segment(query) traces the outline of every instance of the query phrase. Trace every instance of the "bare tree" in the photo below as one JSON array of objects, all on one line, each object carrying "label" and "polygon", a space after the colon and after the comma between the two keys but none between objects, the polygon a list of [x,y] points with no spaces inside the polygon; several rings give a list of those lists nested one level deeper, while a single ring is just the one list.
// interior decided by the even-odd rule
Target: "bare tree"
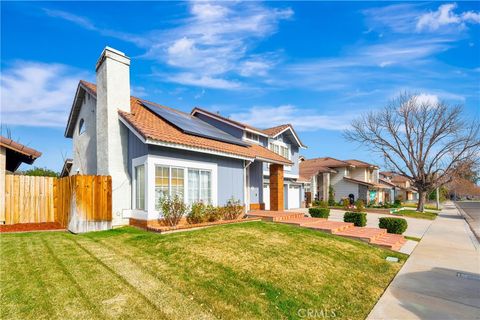
[{"label": "bare tree", "polygon": [[440,101],[428,101],[419,97],[419,95],[404,93],[392,101],[382,109],[365,114],[352,122],[352,128],[345,131],[344,135],[348,140],[361,143],[370,150],[383,156],[387,168],[411,179],[413,185],[418,189],[419,197],[417,211],[424,211],[426,196],[436,188],[449,182],[457,165],[465,161],[477,162],[480,154],[479,121],[468,121],[463,118],[462,106],[452,106]]}]

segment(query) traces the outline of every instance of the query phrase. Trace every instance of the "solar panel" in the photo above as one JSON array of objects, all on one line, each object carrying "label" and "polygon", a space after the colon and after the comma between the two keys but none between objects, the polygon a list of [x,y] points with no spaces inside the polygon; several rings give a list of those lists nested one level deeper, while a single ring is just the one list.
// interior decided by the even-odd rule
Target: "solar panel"
[{"label": "solar panel", "polygon": [[234,144],[242,146],[248,146],[248,144],[241,140],[209,124],[201,120],[196,117],[156,106],[147,102],[142,101],[142,104],[149,110],[155,113],[160,117],[184,132],[185,133],[215,140]]}]

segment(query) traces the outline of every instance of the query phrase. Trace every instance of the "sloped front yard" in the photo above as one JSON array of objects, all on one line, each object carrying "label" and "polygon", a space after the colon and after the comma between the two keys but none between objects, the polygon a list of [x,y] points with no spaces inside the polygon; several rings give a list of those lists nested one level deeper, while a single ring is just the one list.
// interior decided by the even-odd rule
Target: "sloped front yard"
[{"label": "sloped front yard", "polygon": [[[83,235],[74,235],[67,233],[33,233],[0,235],[1,246],[0,272],[1,289],[0,319],[100,318],[179,319],[205,318],[254,319],[303,318],[311,310],[317,314],[334,315],[338,318],[364,319],[405,260],[406,256],[367,245],[363,243],[293,226],[261,222],[251,222],[240,224],[219,226],[195,231],[163,235],[141,231],[130,227]],[[401,257],[401,263],[391,263],[384,261],[387,255]]]}]

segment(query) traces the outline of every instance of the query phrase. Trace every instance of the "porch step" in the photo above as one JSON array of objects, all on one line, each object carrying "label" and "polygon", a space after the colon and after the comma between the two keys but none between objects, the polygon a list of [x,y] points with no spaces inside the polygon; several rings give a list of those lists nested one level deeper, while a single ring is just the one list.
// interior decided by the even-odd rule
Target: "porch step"
[{"label": "porch step", "polygon": [[382,247],[397,251],[405,244],[406,240],[403,235],[393,234],[386,233],[375,239],[370,242],[372,244]]},{"label": "porch step", "polygon": [[339,232],[346,230],[347,230],[355,225],[351,223],[331,221],[325,220],[327,221],[319,221],[305,225],[305,227],[310,229],[319,230],[330,233],[336,234]]},{"label": "porch step", "polygon": [[319,222],[325,222],[328,220],[324,218],[315,218],[305,217],[304,215],[304,217],[288,219],[287,220],[279,221],[281,223],[288,224],[292,224],[300,226],[305,227],[309,225],[318,223]]},{"label": "porch step", "polygon": [[287,220],[303,218],[305,216],[304,213],[293,212],[273,211],[267,211],[259,210],[257,211],[251,211],[247,213],[248,218],[249,217],[253,217],[260,218],[265,221],[282,222]]},{"label": "porch step", "polygon": [[370,242],[378,238],[387,233],[386,229],[373,228],[365,227],[353,227],[348,229],[337,232],[334,234],[338,235],[351,238],[360,239],[363,241]]}]

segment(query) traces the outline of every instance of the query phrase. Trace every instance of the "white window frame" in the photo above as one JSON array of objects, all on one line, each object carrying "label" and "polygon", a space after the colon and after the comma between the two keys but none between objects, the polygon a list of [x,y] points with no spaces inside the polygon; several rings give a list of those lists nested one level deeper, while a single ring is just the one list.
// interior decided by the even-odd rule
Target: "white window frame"
[{"label": "white window frame", "polygon": [[[149,203],[148,200],[149,196],[148,187],[148,171],[149,169],[147,161],[148,157],[147,156],[143,156],[138,158],[132,159],[131,169],[132,175],[132,199],[131,203],[132,203],[131,217],[136,219],[147,220],[148,216],[148,207]],[[145,199],[145,209],[143,210],[136,209],[136,181],[135,168],[141,165],[144,165],[144,170],[145,178],[144,176],[145,186],[145,193],[144,191]]]},{"label": "white window frame", "polygon": [[136,207],[135,201],[136,197],[136,191],[134,187],[136,182],[134,172],[136,166],[143,164],[145,165],[145,180],[146,184],[145,197],[146,200],[145,211],[133,209],[131,211],[131,217],[133,218],[145,220],[153,220],[161,217],[161,212],[156,210],[155,201],[155,166],[163,166],[181,168],[185,169],[184,172],[184,186],[185,190],[184,197],[184,201],[188,202],[188,168],[204,170],[211,172],[211,201],[214,206],[218,205],[218,167],[216,163],[205,162],[152,155],[147,155],[133,159],[131,164],[132,172],[132,208]]},{"label": "white window frame", "polygon": [[[244,140],[252,142],[258,144],[260,144],[260,135],[249,131],[244,131]],[[252,139],[247,136],[249,134],[253,136],[251,137],[255,137],[258,139]]]}]

